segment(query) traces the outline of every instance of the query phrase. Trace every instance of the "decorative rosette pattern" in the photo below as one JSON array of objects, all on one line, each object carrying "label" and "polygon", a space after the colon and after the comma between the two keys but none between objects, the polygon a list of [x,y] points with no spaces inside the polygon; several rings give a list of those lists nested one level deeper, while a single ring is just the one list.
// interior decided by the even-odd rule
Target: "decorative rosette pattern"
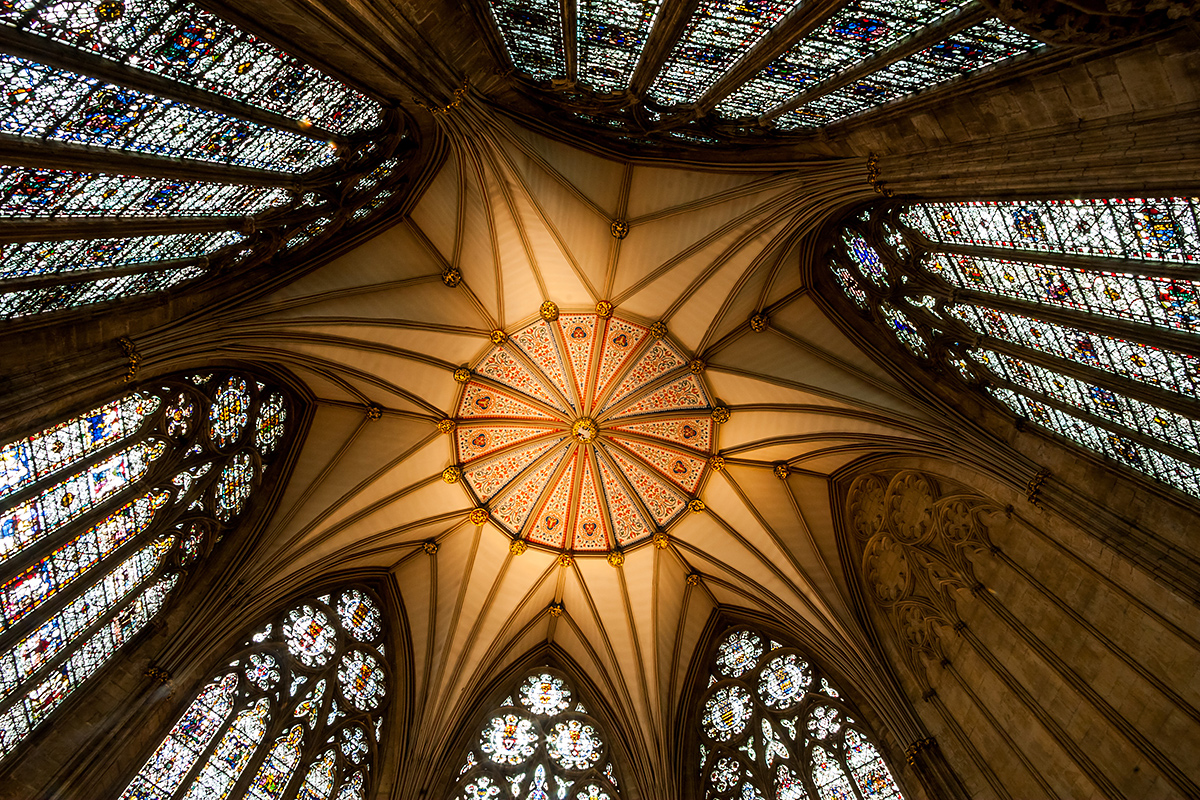
[{"label": "decorative rosette pattern", "polygon": [[537,546],[575,552],[603,554],[648,539],[681,517],[705,480],[709,458],[716,450],[716,426],[712,418],[713,401],[700,375],[688,369],[691,358],[668,338],[664,326],[647,326],[616,316],[563,312],[555,320],[538,319],[490,348],[476,364],[459,392],[454,440],[455,460],[461,467],[465,486],[478,504],[488,506],[492,521],[513,536]]}]

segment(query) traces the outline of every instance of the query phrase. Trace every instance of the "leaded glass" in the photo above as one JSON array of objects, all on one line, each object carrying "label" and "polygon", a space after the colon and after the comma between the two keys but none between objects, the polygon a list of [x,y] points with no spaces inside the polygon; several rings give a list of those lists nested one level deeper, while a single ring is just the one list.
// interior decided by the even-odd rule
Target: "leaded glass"
[{"label": "leaded glass", "polygon": [[0,120],[0,131],[11,134],[113,148],[170,157],[193,159],[276,171],[304,172],[334,164],[337,153],[325,142],[103,82],[78,74],[0,53],[0,80],[10,93],[19,92],[23,101],[10,105]]},{"label": "leaded glass", "polygon": [[574,691],[565,676],[549,670],[538,670],[522,677],[498,708],[487,715],[470,750],[465,754],[452,797],[456,800],[491,798],[498,800],[566,800],[596,797],[619,798],[612,763],[605,761],[605,734],[599,722],[587,715],[581,704],[573,701]]},{"label": "leaded glass", "polygon": [[[0,718],[5,719],[0,758],[5,756],[150,622],[182,579],[178,569],[202,558],[235,520],[233,513],[222,517],[217,502],[203,499],[226,463],[238,464],[246,451],[220,453],[204,444],[206,436],[192,420],[209,412],[215,392],[172,376],[3,447],[6,482],[0,517]],[[257,383],[249,395],[250,411],[258,411],[260,393],[282,394]]]},{"label": "leaded glass", "polygon": [[[699,722],[701,741],[699,770],[706,797],[785,800],[829,798],[893,800],[902,796],[879,752],[840,700],[821,671],[794,650],[772,638],[766,657],[760,655],[766,638],[758,631],[737,627],[719,638],[710,663],[712,681],[701,696]],[[739,651],[750,641],[759,647],[748,667],[729,677],[729,653]],[[868,787],[857,795],[849,780],[852,773],[859,787]]]},{"label": "leaded glass", "polygon": [[700,4],[649,92],[651,98],[664,106],[694,102],[793,8],[803,0],[704,0]]},{"label": "leaded glass", "polygon": [[601,92],[619,92],[627,87],[662,0],[617,0],[613,2],[601,2],[597,0],[582,0],[577,7],[577,29],[579,62],[578,79]]},{"label": "leaded glass", "polygon": [[566,77],[566,69],[563,40],[562,12],[558,0],[490,0],[490,8],[514,66],[534,78],[540,80]]},{"label": "leaded glass", "polygon": [[761,637],[751,631],[741,631],[724,639],[718,650],[717,659],[718,668],[722,674],[728,677],[739,677],[754,667],[763,653],[763,642]]},{"label": "leaded glass", "polygon": [[[363,800],[374,751],[365,730],[379,730],[382,718],[379,714],[387,700],[387,677],[377,649],[361,643],[346,651],[349,631],[341,628],[343,618],[329,607],[330,595],[298,601],[277,619],[294,621],[283,625],[269,624],[244,640],[242,648],[225,659],[226,667],[201,691],[129,785],[121,800],[208,800],[230,796],[260,800],[334,800]],[[364,707],[340,708],[332,686],[341,680],[341,665],[349,661],[370,666],[362,675],[366,684],[374,688],[373,702]],[[336,630],[331,657],[317,665],[300,657],[311,650],[312,638],[295,620],[311,619],[316,611]],[[348,587],[340,593],[370,608],[366,615],[381,620],[377,599],[366,588]],[[216,686],[228,694],[223,706],[213,712]],[[174,742],[190,737],[198,742],[184,751]],[[160,753],[178,753],[179,763],[166,761]],[[203,736],[191,735],[201,724]],[[277,690],[291,686],[290,693]]]},{"label": "leaded glass", "polygon": [[952,36],[918,53],[890,64],[882,69],[778,117],[777,123],[781,128],[811,127],[829,124],[851,115],[940,84],[959,76],[963,76],[1013,57],[1030,53],[1046,45],[994,18]]},{"label": "leaded glass", "polygon": [[[1124,199],[992,201],[895,205],[865,213],[842,229],[831,257],[834,277],[855,304],[876,314],[912,352],[926,358],[936,351],[966,382],[982,382],[990,394],[1020,416],[1193,496],[1200,496],[1200,416],[1188,410],[1200,392],[1200,359],[1185,338],[1200,327],[1199,283],[1185,273],[1200,257],[1194,198]],[[870,276],[870,283],[858,283],[853,273]]]},{"label": "leaded glass", "polygon": [[157,74],[220,95],[238,98],[241,102],[293,119],[305,119],[320,127],[343,134],[353,134],[376,126],[382,118],[380,105],[256,37],[190,3],[165,0],[122,0],[117,3],[94,3],[81,0],[15,0],[4,20],[31,32],[76,47],[137,69]]},{"label": "leaded glass", "polygon": [[813,31],[786,51],[717,106],[719,112],[729,117],[760,116],[803,90],[810,88],[875,54],[904,37],[930,25],[937,25],[942,17],[966,5],[967,0],[851,0]]}]

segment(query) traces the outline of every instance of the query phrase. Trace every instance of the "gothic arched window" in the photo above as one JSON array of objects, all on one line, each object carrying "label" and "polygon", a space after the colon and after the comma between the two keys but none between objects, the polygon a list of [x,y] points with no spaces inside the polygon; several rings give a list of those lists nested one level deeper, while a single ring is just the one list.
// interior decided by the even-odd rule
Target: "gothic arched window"
[{"label": "gothic arched window", "polygon": [[831,269],[847,295],[868,316],[893,331],[902,344],[933,369],[948,372],[985,389],[1022,418],[1200,498],[1200,358],[1197,354],[1200,328],[1200,244],[1199,201],[1193,198],[1094,200],[1001,201],[889,204],[870,209],[841,226],[831,256]]},{"label": "gothic arched window", "polygon": [[192,568],[232,530],[269,465],[282,455],[290,404],[282,390],[239,370],[157,379],[114,400],[0,448],[0,759],[8,755],[158,614]]},{"label": "gothic arched window", "polygon": [[712,663],[708,686],[700,701],[700,764],[704,800],[904,800],[901,792],[868,731],[825,676],[801,652],[750,629],[735,629],[721,638]]},{"label": "gothic arched window", "polygon": [[617,782],[602,725],[589,714],[566,678],[553,670],[539,669],[524,676],[499,706],[488,714],[462,765],[451,798],[461,800],[619,800]]},{"label": "gothic arched window", "polygon": [[[769,130],[784,134],[824,126],[1042,48],[1043,43],[1011,27],[971,0],[856,0],[806,5],[798,0],[762,0],[752,3],[706,0],[692,4],[687,19],[676,19],[660,0],[563,3],[558,0],[488,0],[502,46],[516,71],[543,91],[543,97],[572,111],[576,118],[596,123],[620,138],[645,142],[678,140],[703,144],[745,140]],[[653,37],[661,38],[656,47],[647,47]]]},{"label": "gothic arched window", "polygon": [[251,800],[362,800],[372,794],[372,769],[382,733],[383,713],[389,698],[382,615],[378,601],[366,588],[348,587],[294,603],[244,640],[241,646],[208,681],[121,795],[122,800],[195,800],[230,797]]},{"label": "gothic arched window", "polygon": [[12,140],[0,144],[9,166],[0,166],[0,217],[8,218],[0,247],[0,320],[156,292],[222,268],[245,268],[270,258],[281,245],[292,250],[346,222],[359,220],[394,194],[386,179],[399,163],[395,155],[401,134],[395,112],[263,40],[183,0],[20,0],[0,3],[0,78],[8,96],[0,128]]}]

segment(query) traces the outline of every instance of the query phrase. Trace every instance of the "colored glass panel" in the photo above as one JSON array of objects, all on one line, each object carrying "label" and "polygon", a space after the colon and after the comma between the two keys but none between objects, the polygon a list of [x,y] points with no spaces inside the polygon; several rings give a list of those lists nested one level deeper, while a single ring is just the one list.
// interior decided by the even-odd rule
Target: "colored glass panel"
[{"label": "colored glass panel", "polygon": [[103,82],[82,75],[0,53],[0,81],[12,101],[0,115],[0,131],[21,136],[70,142],[162,156],[219,163],[282,172],[306,172],[336,163],[337,153],[326,142]]},{"label": "colored glass panel", "polygon": [[648,91],[651,99],[664,105],[674,105],[694,102],[790,11],[804,0],[702,0],[657,78]]},{"label": "colored glass panel", "polygon": [[1145,276],[1127,273],[1094,271],[1079,267],[1069,267],[948,253],[931,253],[923,260],[924,267],[958,287],[1145,324],[1194,332],[1200,331],[1200,279],[1192,280]]},{"label": "colored glass panel", "polygon": [[903,221],[934,242],[979,245],[1010,249],[1183,263],[1200,263],[1200,225],[1197,221],[1197,205],[1200,201],[1195,198],[1116,198],[1087,200],[1007,201],[979,201],[956,203],[928,203],[906,207],[902,214]]},{"label": "colored glass panel", "polygon": [[857,800],[845,770],[839,761],[835,760],[832,755],[823,748],[817,744],[812,751],[812,779],[817,791],[818,797],[822,800]]},{"label": "colored glass panel", "polygon": [[190,770],[221,729],[233,708],[237,685],[237,674],[230,674],[213,680],[194,700],[122,795],[120,800],[166,800],[173,796]]},{"label": "colored glass panel", "polygon": [[853,779],[864,796],[873,800],[889,800],[899,797],[900,792],[890,772],[875,747],[858,732],[852,729],[846,733],[846,757]]},{"label": "colored glass panel", "polygon": [[13,318],[67,309],[109,301],[139,296],[165,290],[206,273],[199,265],[128,276],[104,278],[88,282],[61,285],[50,288],[29,289],[0,294],[0,317]]},{"label": "colored glass panel", "polygon": [[509,55],[517,69],[539,80],[566,77],[566,68],[563,39],[562,12],[558,0],[490,0],[490,8]]},{"label": "colored glass panel", "polygon": [[255,752],[266,731],[270,706],[266,699],[260,699],[253,707],[239,713],[219,741],[214,751],[191,783],[185,797],[189,800],[224,800],[228,795]]},{"label": "colored glass panel", "polygon": [[[142,393],[133,393],[86,413],[0,448],[0,499],[5,496],[125,438],[140,428],[147,417],[161,406],[159,398]],[[0,556],[7,552],[0,548]]]},{"label": "colored glass panel", "polygon": [[296,796],[296,800],[327,800],[333,788],[335,764],[335,754],[333,750],[327,750],[310,768]]},{"label": "colored glass panel", "polygon": [[938,85],[957,77],[965,76],[1008,59],[1035,51],[1045,44],[995,19],[990,19],[946,39],[912,56],[902,59],[845,86],[779,116],[775,122],[784,129],[827,125],[849,116]]},{"label": "colored glass panel", "polygon": [[938,24],[943,16],[965,6],[969,0],[851,0],[811,33],[800,40],[718,105],[718,111],[728,117],[759,116],[805,89],[813,87],[925,27]]},{"label": "colored glass panel", "polygon": [[292,194],[286,189],[195,181],[189,181],[8,166],[0,166],[0,214],[13,218],[130,216],[145,217],[253,215],[284,204],[290,200]]},{"label": "colored glass panel", "polygon": [[273,394],[262,401],[256,425],[255,442],[262,456],[267,456],[275,450],[284,433],[284,423],[286,419],[286,410],[282,397],[277,394]]},{"label": "colored glass panel", "polygon": [[385,693],[385,679],[382,666],[371,654],[357,650],[343,656],[338,669],[338,682],[343,695],[351,705],[362,711],[370,711],[379,708]]},{"label": "colored glass panel", "polygon": [[724,640],[718,648],[716,660],[718,670],[724,675],[730,677],[739,677],[755,666],[764,651],[762,637],[751,631],[744,630],[735,632]]},{"label": "colored glass panel", "polygon": [[296,725],[274,744],[249,786],[246,797],[255,800],[279,800],[296,769],[301,754],[300,750],[303,742],[304,726]]},{"label": "colored glass panel", "polygon": [[153,73],[293,119],[305,119],[322,128],[347,135],[376,127],[382,120],[382,110],[377,103],[249,33],[189,3],[164,0],[123,0],[111,3],[96,3],[89,0],[15,0],[0,20],[145,72]]},{"label": "colored glass panel", "polygon": [[746,728],[753,712],[753,706],[750,694],[744,687],[736,685],[722,687],[706,700],[703,707],[702,724],[704,731],[709,737],[722,742],[728,742],[741,734]]},{"label": "colored glass panel", "polygon": [[627,88],[662,0],[619,0],[604,2],[597,0],[580,0],[576,11],[579,61],[578,79],[600,92],[618,92]]},{"label": "colored glass panel", "polygon": [[222,470],[215,491],[216,511],[219,520],[228,521],[240,513],[252,492],[255,469],[250,455],[244,451],[234,456],[230,463]]},{"label": "colored glass panel", "polygon": [[4,260],[0,265],[0,279],[79,272],[151,264],[159,260],[199,258],[243,240],[243,235],[232,230],[212,233],[192,234],[175,234],[135,237],[58,241],[36,241],[4,245]]},{"label": "colored glass panel", "polygon": [[556,765],[568,770],[583,770],[597,765],[600,760],[603,743],[595,727],[577,718],[556,723],[550,727],[546,737],[546,748],[551,761]]}]

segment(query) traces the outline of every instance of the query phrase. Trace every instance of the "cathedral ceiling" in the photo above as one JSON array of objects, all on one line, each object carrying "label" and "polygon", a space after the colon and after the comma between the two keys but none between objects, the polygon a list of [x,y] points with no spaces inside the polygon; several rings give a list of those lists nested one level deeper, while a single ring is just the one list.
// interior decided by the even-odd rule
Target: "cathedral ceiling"
[{"label": "cathedral ceiling", "polygon": [[[412,632],[417,723],[431,749],[450,735],[473,692],[521,654],[547,641],[565,650],[599,687],[642,753],[657,762],[702,628],[720,604],[766,613],[860,653],[835,544],[828,475],[875,450],[907,450],[945,436],[937,420],[840,333],[802,283],[796,238],[818,225],[829,207],[861,193],[861,164],[775,171],[728,171],[639,166],[589,155],[500,122],[469,102],[446,122],[452,152],[405,219],[364,245],[266,297],[222,310],[209,325],[242,356],[282,362],[308,384],[318,401],[310,433],[262,549],[243,575],[251,592],[270,594],[342,568],[386,568],[395,576]],[[584,453],[600,481],[615,479],[647,530],[620,533],[613,501],[598,521],[608,537],[591,546],[583,532],[585,502],[554,497],[556,484],[581,497],[581,482],[561,482],[568,459],[534,461],[516,480],[534,505],[558,503],[576,538],[554,539],[501,514],[516,470],[500,471],[495,492],[472,479],[480,463],[521,451],[522,425],[503,418],[534,409],[548,418],[540,440]],[[613,365],[610,389],[574,389],[556,354],[537,350],[539,334],[564,353],[575,325],[634,337],[634,355]],[[664,400],[660,389],[678,383],[698,388],[694,407],[651,408],[641,423],[665,429],[663,448],[645,431],[616,442],[610,418]],[[509,410],[494,413],[487,459],[473,456],[471,406],[484,393]],[[491,367],[500,352],[529,377],[542,370],[541,389],[517,385]],[[673,454],[697,474],[680,479],[660,455]],[[705,443],[691,446],[677,423],[689,420]],[[654,492],[670,494],[673,505],[656,513]],[[593,417],[599,430],[581,435],[576,421]],[[638,376],[648,362],[659,377]],[[628,463],[616,476],[614,455]]]}]

